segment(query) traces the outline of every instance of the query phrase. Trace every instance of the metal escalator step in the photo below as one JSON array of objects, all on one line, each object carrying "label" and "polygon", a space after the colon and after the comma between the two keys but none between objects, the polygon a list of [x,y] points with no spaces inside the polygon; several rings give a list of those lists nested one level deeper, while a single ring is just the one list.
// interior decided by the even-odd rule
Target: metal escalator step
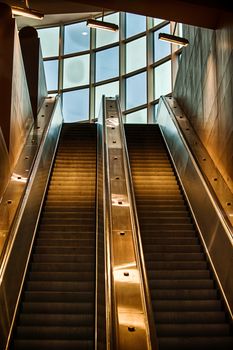
[{"label": "metal escalator step", "polygon": [[82,292],[74,291],[27,291],[27,289],[24,293],[24,301],[27,302],[42,302],[45,300],[48,302],[69,302],[71,303],[76,302],[80,300],[85,303],[92,302],[93,302],[93,293],[89,291],[80,291]]},{"label": "metal escalator step", "polygon": [[[87,262],[87,255],[85,254],[74,255],[56,254],[36,254],[34,253],[32,257],[32,262],[42,262],[46,263],[51,262],[56,263],[56,262],[60,263],[64,262],[65,263],[78,263]],[[91,262],[94,258],[94,255],[89,254],[88,256]]]},{"label": "metal escalator step", "polygon": [[95,275],[93,269],[93,267],[94,263],[89,265],[92,266],[92,271],[83,272],[83,271],[74,272],[62,271],[57,272],[53,271],[49,272],[50,271],[37,272],[33,271],[28,274],[28,280],[31,281],[38,281],[42,282],[46,281],[53,282],[59,281],[61,282],[65,281],[70,282],[81,282],[88,281],[88,279],[94,279]]},{"label": "metal escalator step", "polygon": [[27,340],[23,339],[19,339],[14,341],[14,349],[19,350],[78,350],[76,349],[82,350],[86,350],[93,349],[94,345],[94,341],[89,339],[84,341],[85,340],[49,340],[35,339],[37,340],[31,339]]},{"label": "metal escalator step", "polygon": [[92,313],[88,315],[85,311],[85,313],[73,314],[45,314],[41,313],[37,314],[24,314],[24,313],[20,315],[19,322],[20,326],[67,326],[65,327],[72,326],[89,326],[93,325],[93,320],[94,316]]},{"label": "metal escalator step", "polygon": [[66,246],[35,246],[33,249],[36,254],[51,254],[70,255],[68,254],[75,255],[90,255],[95,252],[93,248],[93,246],[89,247],[77,246],[79,247],[73,246],[74,247]]},{"label": "metal escalator step", "polygon": [[152,290],[150,291],[152,299],[157,300],[214,300],[218,298],[217,291],[214,289],[207,289],[203,288],[199,289],[191,289],[185,288],[187,289],[162,289]]},{"label": "metal escalator step", "polygon": [[146,231],[144,228],[143,236],[143,240],[147,241],[155,239],[162,239],[160,240],[166,239],[164,240],[175,239],[180,238],[185,240],[186,239],[191,239],[196,238],[196,235],[194,231],[193,233],[193,230],[168,230],[160,231],[159,229],[153,230],[147,229]]},{"label": "metal escalator step", "polygon": [[90,262],[74,263],[63,262],[61,263],[56,263],[52,262],[52,263],[35,262],[30,265],[30,271],[35,272],[89,272],[93,271],[93,264],[90,264]]},{"label": "metal escalator step", "polygon": [[61,225],[57,224],[42,224],[38,227],[40,227],[40,230],[45,231],[59,231],[72,233],[73,232],[77,232],[81,229],[83,231],[89,231],[90,229],[90,227],[88,225],[78,224]]},{"label": "metal escalator step", "polygon": [[85,302],[80,299],[79,302],[54,302],[46,301],[46,300],[42,302],[23,302],[21,310],[23,314],[33,314],[37,313],[48,314],[75,314],[79,313],[83,314],[88,313],[86,314],[91,314],[93,310],[94,306],[94,301],[89,303]]},{"label": "metal escalator step", "polygon": [[148,278],[152,280],[165,279],[171,279],[169,280],[180,279],[206,279],[210,278],[210,273],[208,269],[200,270],[177,270],[179,269],[173,270],[161,270],[156,269],[152,270],[148,270],[147,272]]},{"label": "metal escalator step", "polygon": [[182,350],[188,350],[186,349],[193,350],[199,349],[202,350],[221,350],[219,349],[232,350],[233,345],[232,338],[233,337],[218,336],[220,337],[214,336],[207,337],[203,336],[199,336],[201,337],[161,337],[159,340],[159,345],[161,349],[169,350],[173,350],[177,349]]},{"label": "metal escalator step", "polygon": [[157,325],[157,330],[158,334],[162,337],[167,336],[169,335],[170,337],[179,336],[191,337],[193,336],[197,337],[198,336],[229,336],[230,334],[230,329],[229,325],[224,323],[219,323],[221,324],[163,324]]},{"label": "metal escalator step", "polygon": [[186,311],[193,311],[197,312],[198,311],[202,312],[209,311],[221,311],[221,304],[219,300],[156,300],[156,299],[152,301],[155,312],[166,311],[179,311],[177,312]]},{"label": "metal escalator step", "polygon": [[199,239],[194,236],[193,238],[182,236],[184,237],[176,237],[174,233],[173,237],[144,237],[143,240],[145,246],[148,246],[147,250],[148,249],[150,245],[173,245],[177,246],[178,245],[184,246],[183,245],[187,246],[188,245],[195,245],[199,244]]},{"label": "metal escalator step", "polygon": [[214,285],[213,280],[209,279],[193,279],[187,280],[189,279],[177,280],[178,279],[171,280],[162,279],[158,280],[150,280],[149,283],[151,289],[203,289],[210,289],[214,287]]},{"label": "metal escalator step", "polygon": [[51,340],[55,339],[59,340],[62,339],[73,340],[77,339],[81,340],[87,340],[93,337],[93,331],[92,327],[87,327],[89,326],[83,327],[82,326],[76,327],[58,327],[60,326],[55,327],[49,326],[51,327],[45,327],[41,326],[41,327],[32,326],[22,327],[22,326],[17,328],[17,335],[19,339],[51,339]]},{"label": "metal escalator step", "polygon": [[38,233],[38,239],[60,240],[58,239],[70,240],[68,239],[74,240],[78,238],[80,240],[86,240],[90,239],[91,242],[93,238],[93,229],[92,231],[88,230],[84,232],[76,231],[72,232],[60,231],[59,230],[54,232],[50,231],[43,230]]},{"label": "metal escalator step", "polygon": [[152,245],[144,245],[145,249],[145,254],[153,252],[154,253],[158,253],[156,252],[163,253],[167,253],[171,252],[171,253],[175,252],[180,253],[180,252],[189,253],[195,253],[202,252],[202,247],[199,245],[184,245],[186,244],[178,245],[174,245],[176,244],[170,245],[164,245],[154,244]]},{"label": "metal escalator step", "polygon": [[78,236],[76,239],[72,238],[67,238],[67,237],[63,239],[56,238],[52,238],[52,240],[49,236],[47,239],[43,238],[38,238],[36,241],[36,246],[39,247],[47,247],[51,246],[56,247],[60,246],[65,247],[84,247],[95,248],[95,242],[96,241],[85,238],[81,239]]},{"label": "metal escalator step", "polygon": [[92,290],[94,289],[94,281],[65,281],[59,280],[61,281],[50,281],[48,284],[48,281],[27,281],[25,287],[26,291],[53,291],[57,292],[61,291],[68,292],[80,292]]},{"label": "metal escalator step", "polygon": [[168,253],[162,253],[158,252],[156,253],[150,253],[144,254],[145,260],[150,262],[155,261],[180,261],[200,261],[205,260],[205,256],[204,253],[178,253],[172,252]]},{"label": "metal escalator step", "polygon": [[166,261],[161,261],[151,262],[147,261],[147,273],[152,272],[154,271],[152,270],[167,270],[174,271],[178,270],[182,271],[187,270],[193,271],[198,270],[204,270],[208,268],[207,262],[205,260],[203,261]]},{"label": "metal escalator step", "polygon": [[155,318],[155,322],[161,324],[166,323],[174,323],[172,324],[178,323],[178,324],[182,323],[186,324],[191,323],[201,324],[214,323],[225,323],[226,321],[225,314],[224,312],[208,311],[204,311],[200,312],[200,310],[196,311],[169,311],[171,312],[163,311],[159,311],[154,313]]}]

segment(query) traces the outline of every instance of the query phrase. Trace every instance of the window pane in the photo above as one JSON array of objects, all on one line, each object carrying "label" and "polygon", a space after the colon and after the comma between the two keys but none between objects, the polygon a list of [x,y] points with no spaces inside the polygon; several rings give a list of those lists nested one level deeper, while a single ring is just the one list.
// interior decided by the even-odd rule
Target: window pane
[{"label": "window pane", "polygon": [[58,88],[58,60],[53,60],[49,61],[44,61],[45,74],[46,78],[47,87],[48,91],[55,90],[59,89]]},{"label": "window pane", "polygon": [[126,44],[126,73],[142,68],[146,66],[146,36],[141,38],[133,41]]},{"label": "window pane", "polygon": [[170,24],[169,24],[154,32],[154,61],[157,61],[165,57],[171,53],[171,44],[168,44],[170,43],[158,39],[158,38],[159,33],[165,33],[169,34],[170,32]]},{"label": "window pane", "polygon": [[100,104],[102,99],[102,95],[104,95],[107,97],[114,97],[119,94],[119,81],[111,83],[102,85],[95,88],[95,117],[98,117],[98,115],[100,108]]},{"label": "window pane", "polygon": [[144,16],[128,13],[126,13],[126,38],[137,34],[142,32],[146,31],[146,17]]},{"label": "window pane", "polygon": [[154,69],[154,88],[155,86],[154,94],[154,98],[157,99],[161,96],[164,95],[165,95],[171,92],[171,62],[170,60],[165,63],[160,65]]},{"label": "window pane", "polygon": [[112,78],[118,76],[119,74],[119,47],[115,47],[113,48],[101,51],[96,53],[96,81],[99,81]]},{"label": "window pane", "polygon": [[[98,47],[106,45],[119,41],[119,31],[115,32],[113,32],[101,29],[96,29],[96,47]],[[112,23],[119,25],[119,13],[115,13],[110,15],[104,16],[104,21]],[[102,18],[97,19],[100,20],[102,20]]]},{"label": "window pane", "polygon": [[164,19],[154,18],[153,19],[153,26],[156,26],[165,21]]},{"label": "window pane", "polygon": [[67,88],[84,85],[89,84],[89,64],[90,56],[89,54],[87,55],[83,55],[81,56],[64,59],[64,65],[63,84],[63,88]]},{"label": "window pane", "polygon": [[126,115],[126,123],[132,123],[143,124],[147,123],[147,109],[144,109],[137,111]]},{"label": "window pane", "polygon": [[89,119],[89,89],[83,89],[79,90],[68,92],[63,93],[63,111],[64,121],[67,122],[73,122],[78,121],[85,120]]},{"label": "window pane", "polygon": [[154,122],[157,123],[157,119],[158,107],[158,103],[154,105]]},{"label": "window pane", "polygon": [[38,37],[39,35],[42,51],[42,55],[43,57],[47,57],[58,56],[59,54],[59,27],[54,27],[50,28],[40,29],[38,31]]},{"label": "window pane", "polygon": [[74,24],[70,25],[66,25],[65,27],[64,36],[64,54],[69,54],[71,53],[84,51],[90,49],[90,29],[86,26],[86,22],[83,22]]},{"label": "window pane", "polygon": [[147,97],[146,76],[146,72],[144,72],[131,77],[126,79],[126,109],[134,108],[135,107],[146,103]]}]

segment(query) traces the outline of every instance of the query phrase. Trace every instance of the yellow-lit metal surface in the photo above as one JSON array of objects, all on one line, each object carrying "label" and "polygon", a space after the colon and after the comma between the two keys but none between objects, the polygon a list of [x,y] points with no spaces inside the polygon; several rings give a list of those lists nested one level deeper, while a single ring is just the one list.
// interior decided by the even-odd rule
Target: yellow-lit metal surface
[{"label": "yellow-lit metal surface", "polygon": [[116,99],[106,98],[105,105],[105,121],[104,125],[106,153],[107,179],[108,186],[107,193],[109,205],[109,225],[106,231],[108,235],[107,239],[109,246],[109,261],[111,265],[110,270],[111,291],[112,301],[112,327],[113,331],[111,348],[119,350],[136,349],[152,349],[151,344],[145,298],[143,288],[143,281],[140,268],[135,249],[135,242],[133,230],[132,213],[129,189],[127,184],[127,180],[124,153],[122,131],[120,123],[120,117]]},{"label": "yellow-lit metal surface", "polygon": [[3,193],[7,184],[9,180],[10,170],[9,156],[5,142],[4,137],[2,133],[1,126],[0,129],[0,161],[1,165],[0,170],[0,200],[1,200]]},{"label": "yellow-lit metal surface", "polygon": [[108,341],[108,336],[106,330],[106,320],[108,317],[107,310],[107,306],[105,288],[105,278],[107,267],[105,264],[105,243],[104,234],[105,236],[104,227],[104,202],[103,197],[104,191],[104,186],[103,181],[104,177],[103,158],[102,125],[98,123],[97,128],[97,167],[96,190],[96,280],[95,303],[95,349],[102,350],[106,350]]},{"label": "yellow-lit metal surface", "polygon": [[[37,121],[31,130],[26,142],[23,148],[20,156],[11,176],[8,179],[8,184],[2,198],[0,205],[0,257],[4,247],[5,241],[8,237],[9,232],[19,204],[27,183],[30,173],[31,166],[32,166],[43,134],[45,130],[48,125],[55,102],[55,98],[46,98],[38,115]],[[8,169],[8,176],[10,175]],[[6,168],[7,170],[7,163]]]},{"label": "yellow-lit metal surface", "polygon": [[26,78],[20,44],[18,34],[17,26],[15,26],[14,39],[13,64],[12,79],[11,102],[10,129],[10,144],[9,151],[11,170],[15,165],[22,150],[24,144],[28,136],[34,121],[32,111]]},{"label": "yellow-lit metal surface", "polygon": [[218,199],[224,211],[223,214],[230,223],[233,229],[233,194],[227,185],[218,169],[211,158],[194,131],[190,122],[182,111],[177,102],[174,98],[166,98],[167,103],[173,112],[173,114],[179,126],[183,133],[188,144],[191,149],[194,156],[196,158],[204,176],[210,184]]},{"label": "yellow-lit metal surface", "polygon": [[[23,178],[26,169],[25,162],[30,160],[25,157],[31,157],[31,162],[32,168],[27,177],[27,185],[24,178],[22,182],[17,182],[14,176],[9,184],[10,188],[5,194],[6,196],[1,210],[6,210],[8,214],[8,218],[4,223],[3,229],[6,229],[7,235],[7,243],[1,263],[0,270],[0,303],[1,307],[0,330],[1,335],[0,340],[0,348],[4,350],[10,335],[20,293],[23,283],[28,261],[41,208],[47,185],[51,167],[57,144],[62,124],[62,116],[58,97],[55,102],[54,99],[47,99],[40,112],[37,125],[31,132],[26,148],[23,152],[21,160],[15,173]],[[20,194],[17,186],[24,186]],[[10,207],[5,209],[6,204]],[[11,223],[8,221],[11,217]],[[36,128],[40,125],[40,129]],[[37,145],[35,150],[34,145]],[[6,202],[11,201],[11,203]]]},{"label": "yellow-lit metal surface", "polygon": [[[185,119],[183,126],[187,129],[181,131],[177,119],[183,119],[183,114],[176,102],[169,99],[161,98],[158,111],[158,121],[174,165],[179,176],[191,210],[211,264],[216,275],[219,285],[223,292],[224,297],[232,318],[233,312],[233,276],[232,272],[233,260],[233,232],[230,220],[226,220],[226,217],[207,179],[215,177],[217,169],[213,168],[207,153],[203,149],[198,141],[192,133],[191,127]],[[219,196],[226,199],[229,194],[222,194]],[[203,168],[202,162],[207,162]]]}]

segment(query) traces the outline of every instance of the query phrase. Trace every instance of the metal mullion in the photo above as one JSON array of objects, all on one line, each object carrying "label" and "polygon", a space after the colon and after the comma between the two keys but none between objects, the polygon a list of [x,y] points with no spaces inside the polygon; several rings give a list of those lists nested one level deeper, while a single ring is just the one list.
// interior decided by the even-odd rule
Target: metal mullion
[{"label": "metal mullion", "polygon": [[[64,25],[60,25],[59,38],[59,54],[58,61],[59,65],[58,70],[58,93],[61,93],[63,86],[63,58],[62,60],[64,49]],[[61,100],[63,103],[63,96],[61,96]]]},{"label": "metal mullion", "polygon": [[87,85],[76,86],[68,88],[64,88],[60,91],[65,92],[69,92],[79,90],[85,89],[89,88],[89,84],[85,84]]},{"label": "metal mullion", "polygon": [[170,21],[166,21],[162,22],[159,24],[149,29],[150,32],[154,32],[160,30],[161,29],[170,23]]},{"label": "metal mullion", "polygon": [[122,76],[126,79],[138,74],[142,73],[147,71],[147,67],[146,66],[144,67],[131,72],[125,74]]},{"label": "metal mullion", "polygon": [[123,41],[125,44],[126,44],[132,41],[139,39],[147,34],[147,30],[140,33],[136,33],[138,34],[132,36],[128,38],[124,38]]},{"label": "metal mullion", "polygon": [[153,122],[153,108],[150,103],[153,99],[154,95],[153,72],[152,64],[153,62],[153,33],[150,32],[150,25],[151,19],[147,17],[147,29],[146,42],[147,68],[147,123],[149,124]]},{"label": "metal mullion", "polygon": [[147,103],[145,103],[145,104],[131,108],[124,111],[123,114],[130,114],[146,108],[148,107]]},{"label": "metal mullion", "polygon": [[122,110],[125,110],[126,104],[126,80],[124,76],[126,71],[126,59],[125,52],[126,47],[124,42],[125,36],[125,28],[126,24],[125,17],[126,17],[124,12],[120,12],[120,23],[119,29],[120,27],[119,44],[119,95],[121,103],[121,106]]},{"label": "metal mullion", "polygon": [[93,51],[96,52],[102,51],[115,47],[119,46],[119,41],[112,43],[102,46],[101,46],[97,48],[93,48]]},{"label": "metal mullion", "polygon": [[161,59],[151,64],[151,67],[154,68],[155,68],[170,60],[171,60],[171,54],[168,55]]},{"label": "metal mullion", "polygon": [[97,82],[94,83],[93,86],[96,87],[104,85],[118,81],[119,81],[119,76],[116,77],[104,80]]},{"label": "metal mullion", "polygon": [[95,112],[95,60],[96,62],[95,58],[96,54],[95,53],[96,35],[96,29],[91,29],[90,32],[90,76],[89,95],[89,118],[90,122],[91,120],[96,118]]},{"label": "metal mullion", "polygon": [[86,55],[90,53],[90,50],[86,50],[84,51],[76,52],[68,54],[63,54],[62,57],[64,59],[76,57]]}]

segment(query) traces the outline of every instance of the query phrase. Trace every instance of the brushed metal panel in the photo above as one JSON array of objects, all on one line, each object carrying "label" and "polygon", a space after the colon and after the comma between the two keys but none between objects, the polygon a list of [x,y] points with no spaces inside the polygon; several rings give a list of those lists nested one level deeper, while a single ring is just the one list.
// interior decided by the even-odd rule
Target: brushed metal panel
[{"label": "brushed metal panel", "polygon": [[98,124],[97,127],[97,167],[96,190],[96,258],[96,284],[95,307],[95,349],[101,350],[105,350],[107,348],[108,336],[109,336],[106,331],[107,327],[107,306],[107,300],[105,290],[105,277],[107,273],[106,262],[105,263],[106,249],[104,235],[105,235],[104,218],[104,202],[103,197],[104,185],[103,181],[104,177],[103,160],[103,148],[102,129],[102,125]]},{"label": "brushed metal panel", "polygon": [[231,191],[212,159],[193,129],[192,125],[175,100],[171,98],[166,99],[166,101],[169,105],[172,110],[173,110],[175,119],[181,130],[188,144],[192,151],[193,156],[195,157],[205,178],[209,183],[213,190],[225,213],[226,218],[231,224],[233,227],[233,195]]},{"label": "brushed metal panel", "polygon": [[135,253],[133,244],[132,231],[130,230],[124,229],[120,229],[122,230],[113,230],[112,233],[112,245],[117,248],[117,252],[118,253],[113,256],[113,262],[114,266],[118,266],[118,268],[125,268],[129,266],[132,266],[132,264],[135,264],[134,255]]},{"label": "brushed metal panel", "polygon": [[4,137],[2,133],[1,126],[0,129],[0,165],[1,163],[0,170],[0,200],[1,200],[3,193],[9,180],[10,169],[9,156],[7,148],[5,142]]},{"label": "brushed metal panel", "polygon": [[116,99],[107,98],[104,102],[105,108],[105,113],[103,123],[104,127],[105,177],[106,184],[105,195],[106,211],[107,215],[104,220],[108,220],[105,225],[106,229],[107,252],[109,267],[107,278],[109,292],[111,296],[109,299],[109,309],[112,329],[111,332],[110,347],[120,350],[125,350],[134,348],[139,349],[152,349],[148,325],[146,303],[144,297],[143,280],[135,247],[136,241],[135,242],[134,226],[132,220],[132,210],[130,206],[131,201],[128,183],[127,167],[124,152],[126,152],[119,108]]},{"label": "brushed metal panel", "polygon": [[59,101],[57,99],[56,105],[42,138],[41,144],[34,161],[34,165],[27,182],[27,187],[21,202],[20,208],[17,211],[17,215],[11,226],[10,234],[4,256],[1,264],[0,275],[0,302],[3,306],[2,313],[0,320],[0,330],[1,334],[0,343],[0,348],[4,349],[6,345],[17,305],[31,249],[32,249],[33,240],[46,188],[53,159],[57,144],[62,123],[62,116]]},{"label": "brushed metal panel", "polygon": [[9,232],[22,196],[26,188],[29,178],[31,169],[43,135],[45,133],[49,123],[55,103],[55,98],[46,98],[36,121],[29,135],[23,148],[17,163],[12,171],[11,176],[8,172],[7,186],[2,197],[0,204],[0,253],[1,261],[4,250],[5,241],[9,240]]},{"label": "brushed metal panel", "polygon": [[210,187],[204,178],[188,146],[175,118],[175,112],[163,97],[160,101],[158,116],[158,122],[174,164],[181,181],[183,187],[192,212],[208,255],[211,262],[220,286],[222,290],[231,315],[233,310],[233,276],[232,272],[233,260],[233,234],[232,227],[225,219],[224,214]]},{"label": "brushed metal panel", "polygon": [[10,147],[9,152],[11,164],[11,169],[15,165],[21,151],[32,126],[34,120],[33,117],[31,105],[23,62],[18,34],[16,26],[15,27],[14,41],[13,60],[12,85],[11,96],[11,103],[10,126]]}]

